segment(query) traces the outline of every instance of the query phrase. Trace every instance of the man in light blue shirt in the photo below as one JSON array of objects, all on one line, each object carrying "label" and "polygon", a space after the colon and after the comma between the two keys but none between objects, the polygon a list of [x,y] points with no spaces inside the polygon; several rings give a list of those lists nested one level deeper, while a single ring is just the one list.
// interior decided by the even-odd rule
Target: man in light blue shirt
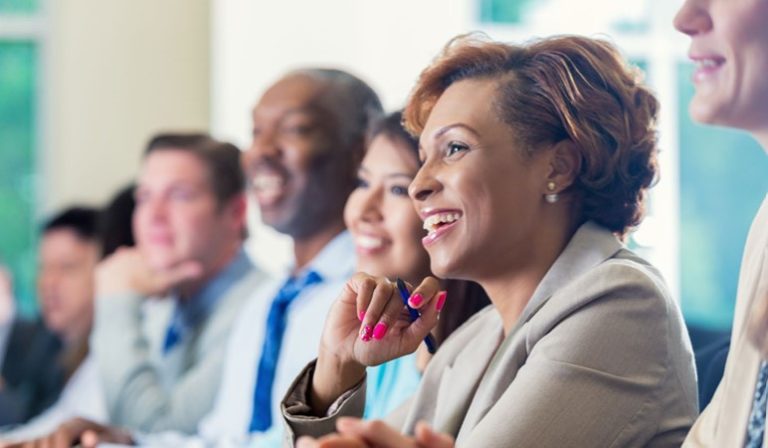
[{"label": "man in light blue shirt", "polygon": [[[349,194],[355,186],[357,167],[365,152],[365,135],[369,122],[381,114],[382,110],[378,97],[364,82],[341,70],[307,69],[290,73],[268,89],[253,109],[253,143],[243,159],[251,190],[266,224],[291,237],[294,243],[294,263],[283,278],[259,290],[245,309],[232,334],[222,386],[213,411],[200,425],[200,436],[207,441],[244,441],[249,437],[258,446],[279,446],[282,421],[279,404],[290,383],[307,362],[316,357],[320,337],[327,312],[355,268],[354,245],[343,223],[343,208]],[[275,333],[272,323],[277,312],[276,303],[290,281],[314,275],[317,280],[310,282],[293,297],[283,317],[285,327]],[[268,360],[270,339],[281,339],[278,356]],[[257,347],[246,351],[242,347]]]}]

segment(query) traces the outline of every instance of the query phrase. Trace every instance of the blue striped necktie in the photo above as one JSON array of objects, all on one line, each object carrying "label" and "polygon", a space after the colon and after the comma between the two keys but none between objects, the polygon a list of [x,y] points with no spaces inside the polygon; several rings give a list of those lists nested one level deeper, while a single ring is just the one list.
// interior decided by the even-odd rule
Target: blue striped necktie
[{"label": "blue striped necktie", "polygon": [[766,416],[766,409],[768,394],[767,395],[768,375],[768,362],[764,361],[761,364],[756,385],[755,390],[752,408],[749,419],[745,447],[750,448],[762,448],[765,430]]},{"label": "blue striped necktie", "polygon": [[280,354],[281,346],[286,326],[286,318],[289,307],[293,300],[307,287],[322,281],[321,276],[314,271],[308,271],[302,276],[289,278],[272,301],[268,315],[265,335],[260,359],[257,372],[256,384],[253,397],[253,411],[249,428],[250,432],[264,432],[272,426],[271,410],[272,406],[272,392],[278,359]]}]

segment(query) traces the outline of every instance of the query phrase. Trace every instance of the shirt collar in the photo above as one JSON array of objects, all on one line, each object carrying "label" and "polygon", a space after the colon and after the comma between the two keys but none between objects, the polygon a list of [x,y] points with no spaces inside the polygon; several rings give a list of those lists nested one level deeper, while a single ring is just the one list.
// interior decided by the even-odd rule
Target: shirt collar
[{"label": "shirt collar", "polygon": [[[323,248],[302,271],[315,271],[320,275],[324,282],[348,278],[354,271],[356,261],[353,238],[349,232],[345,230],[336,236],[327,244]],[[288,271],[287,275],[294,270],[292,266]]]},{"label": "shirt collar", "polygon": [[196,293],[184,301],[177,300],[174,313],[181,321],[184,327],[192,327],[198,324],[210,314],[230,286],[236,283],[251,271],[254,267],[253,263],[241,247],[234,259],[209,281]]}]

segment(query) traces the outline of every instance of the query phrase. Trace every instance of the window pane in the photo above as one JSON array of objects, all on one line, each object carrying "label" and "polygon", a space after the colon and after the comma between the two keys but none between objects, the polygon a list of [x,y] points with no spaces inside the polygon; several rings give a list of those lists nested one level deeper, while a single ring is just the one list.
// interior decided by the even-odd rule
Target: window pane
[{"label": "window pane", "polygon": [[687,107],[694,91],[690,81],[693,69],[689,63],[678,66],[680,161],[681,272],[682,307],[688,321],[705,327],[727,329],[731,325],[742,252],[750,224],[768,190],[768,161],[759,145],[745,133],[694,124],[689,117]]},{"label": "window pane", "polygon": [[528,6],[532,0],[480,0],[480,21],[486,23],[495,23],[518,24],[523,22],[523,18]]},{"label": "window pane", "polygon": [[586,32],[614,30],[619,32],[634,33],[647,31],[649,15],[651,6],[648,0],[643,0],[628,2],[618,2],[614,0],[587,0],[576,2],[569,0],[478,0],[480,22],[493,24],[526,25],[539,29],[556,30],[563,32]]},{"label": "window pane", "polygon": [[0,42],[0,261],[8,265],[13,276],[20,312],[27,314],[34,310],[34,291],[33,287],[35,264],[36,224],[34,218],[34,191],[33,184],[35,119],[37,54],[37,47],[31,42]]},{"label": "window pane", "polygon": [[38,10],[39,4],[39,0],[0,0],[0,13],[32,13]]}]

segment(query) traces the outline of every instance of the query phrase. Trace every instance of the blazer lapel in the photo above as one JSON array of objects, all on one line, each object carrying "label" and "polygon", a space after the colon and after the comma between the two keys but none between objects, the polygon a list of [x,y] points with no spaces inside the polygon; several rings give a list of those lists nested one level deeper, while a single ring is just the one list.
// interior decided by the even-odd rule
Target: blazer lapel
[{"label": "blazer lapel", "polygon": [[485,323],[469,344],[464,347],[453,360],[451,364],[440,369],[439,385],[435,402],[427,404],[434,410],[433,426],[440,431],[455,435],[458,433],[481,379],[503,338],[503,329],[498,314],[494,310],[486,315],[484,319]]},{"label": "blazer lapel", "polygon": [[484,364],[478,384],[473,390],[474,397],[464,419],[457,442],[461,440],[461,435],[467,435],[477,425],[506,390],[525,363],[528,355],[523,327],[548,301],[555,292],[589,270],[615,255],[623,246],[611,232],[593,223],[589,222],[580,227],[569,243],[539,284],[515,326],[500,345]]},{"label": "blazer lapel", "polygon": [[611,232],[591,222],[587,222],[580,227],[559,257],[551,267],[537,287],[519,319],[520,322],[526,322],[543,306],[553,293],[583,273],[589,270],[615,255],[623,246]]}]

